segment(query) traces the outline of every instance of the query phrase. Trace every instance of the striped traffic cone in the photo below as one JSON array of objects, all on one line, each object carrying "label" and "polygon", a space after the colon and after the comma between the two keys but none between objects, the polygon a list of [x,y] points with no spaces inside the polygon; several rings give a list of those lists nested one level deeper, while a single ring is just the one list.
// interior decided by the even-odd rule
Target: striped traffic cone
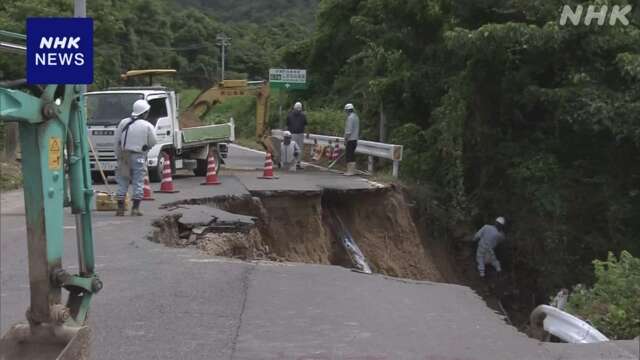
[{"label": "striped traffic cone", "polygon": [[144,184],[143,191],[144,189],[143,201],[151,201],[155,200],[153,197],[153,192],[151,188],[148,175],[145,175],[144,180]]},{"label": "striped traffic cone", "polygon": [[257,178],[262,179],[277,179],[279,178],[274,175],[273,166],[273,165],[271,153],[267,152],[266,155],[264,169],[263,176]]},{"label": "striped traffic cone", "polygon": [[332,156],[331,160],[333,161],[337,160],[340,156],[340,152],[341,152],[339,145],[339,143],[336,143],[335,147],[334,147]]},{"label": "striped traffic cone", "polygon": [[332,159],[333,155],[333,147],[331,143],[328,143],[330,144],[326,146],[324,150],[324,157],[325,157],[330,160]]},{"label": "striped traffic cone", "polygon": [[169,156],[165,155],[164,161],[164,165],[162,175],[161,185],[160,190],[156,193],[176,193],[180,191],[174,189],[174,187],[171,173],[171,161]]},{"label": "striped traffic cone", "polygon": [[208,159],[207,173],[206,177],[206,181],[200,185],[220,185],[221,183],[217,175],[217,165],[216,158],[213,152],[210,152]]}]

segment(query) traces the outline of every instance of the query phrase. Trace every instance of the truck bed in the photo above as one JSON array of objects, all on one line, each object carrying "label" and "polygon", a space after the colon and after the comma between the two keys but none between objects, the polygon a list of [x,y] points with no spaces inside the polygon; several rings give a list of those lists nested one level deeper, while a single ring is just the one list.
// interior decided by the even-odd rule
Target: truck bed
[{"label": "truck bed", "polygon": [[182,129],[182,139],[183,147],[186,147],[200,145],[204,143],[217,142],[227,142],[231,140],[232,132],[232,125],[227,123],[228,124],[220,124],[194,127]]}]

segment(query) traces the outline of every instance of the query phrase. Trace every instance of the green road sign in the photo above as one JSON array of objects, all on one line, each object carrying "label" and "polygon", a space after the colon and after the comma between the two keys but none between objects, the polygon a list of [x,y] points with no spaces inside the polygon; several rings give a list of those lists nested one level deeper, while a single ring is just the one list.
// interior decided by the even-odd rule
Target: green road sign
[{"label": "green road sign", "polygon": [[271,89],[276,90],[302,90],[307,89],[307,84],[305,83],[294,83],[274,82],[270,82],[270,85]]},{"label": "green road sign", "polygon": [[278,90],[302,90],[307,88],[306,79],[306,70],[300,69],[270,69],[269,76],[270,88]]}]

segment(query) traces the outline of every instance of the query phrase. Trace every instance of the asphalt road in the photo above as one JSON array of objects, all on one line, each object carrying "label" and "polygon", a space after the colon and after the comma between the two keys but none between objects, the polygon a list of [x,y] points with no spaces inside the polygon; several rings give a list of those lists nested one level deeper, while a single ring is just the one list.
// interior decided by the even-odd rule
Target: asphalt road
[{"label": "asphalt road", "polygon": [[[461,286],[393,279],[377,275],[364,275],[340,267],[262,262],[249,263],[221,258],[204,257],[192,249],[171,249],[146,240],[151,221],[165,212],[159,209],[160,204],[183,199],[248,194],[253,191],[316,190],[323,188],[354,189],[379,186],[365,180],[316,171],[282,175],[279,180],[257,180],[258,171],[247,172],[248,164],[255,164],[258,169],[264,161],[262,154],[232,148],[228,167],[246,169],[242,171],[223,170],[221,186],[198,186],[202,179],[181,175],[175,179],[179,194],[155,194],[156,201],[144,203],[145,216],[141,218],[115,218],[112,213],[95,213],[93,222],[98,271],[105,284],[104,290],[94,298],[90,319],[94,335],[92,350],[93,358],[102,360],[131,359],[141,360],[172,359],[348,359],[352,360],[413,359],[436,360],[526,359],[638,359],[637,355],[612,344],[581,346],[542,344],[527,337],[508,325],[471,290]],[[0,329],[4,333],[13,322],[23,320],[28,298],[27,260],[22,192],[2,193],[0,224]],[[65,224],[65,264],[75,264],[75,231],[72,217],[66,211]]]}]

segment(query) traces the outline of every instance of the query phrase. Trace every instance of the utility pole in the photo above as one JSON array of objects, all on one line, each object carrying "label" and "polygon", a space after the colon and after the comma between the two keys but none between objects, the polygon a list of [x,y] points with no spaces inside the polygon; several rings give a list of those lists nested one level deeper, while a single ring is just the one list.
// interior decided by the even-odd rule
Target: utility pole
[{"label": "utility pole", "polygon": [[221,47],[221,81],[224,81],[225,73],[225,59],[226,53],[225,51],[226,47],[230,46],[231,44],[231,38],[226,35],[227,34],[221,33],[216,36],[217,45]]},{"label": "utility pole", "polygon": [[[86,17],[86,0],[74,0],[74,17]],[[81,90],[81,94],[84,94],[87,90],[87,85],[79,85]]]}]

